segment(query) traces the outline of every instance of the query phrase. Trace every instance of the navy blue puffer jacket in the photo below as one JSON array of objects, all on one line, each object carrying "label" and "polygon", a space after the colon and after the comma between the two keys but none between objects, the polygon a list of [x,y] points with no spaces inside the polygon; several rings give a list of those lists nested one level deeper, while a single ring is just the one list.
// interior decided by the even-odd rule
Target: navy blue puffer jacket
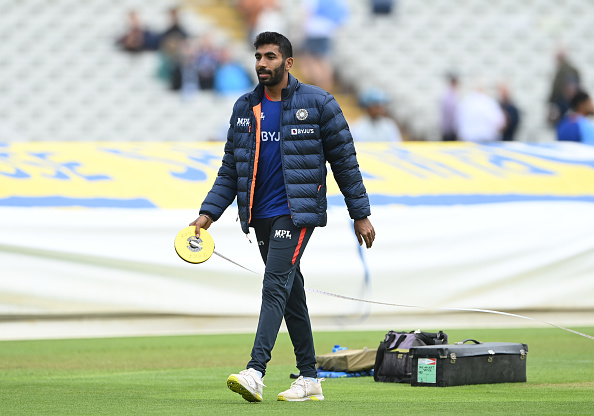
[{"label": "navy blue puffer jacket", "polygon": [[[331,169],[343,195],[351,218],[355,220],[370,216],[370,204],[362,179],[351,134],[346,121],[338,104],[332,95],[317,87],[301,83],[289,74],[289,85],[282,91],[281,136],[281,152],[284,181],[293,223],[299,227],[325,226],[327,222],[326,178],[327,174],[326,161],[330,163]],[[214,184],[201,206],[200,213],[209,215],[216,221],[237,196],[240,223],[244,233],[248,234],[255,182],[260,136],[260,105],[265,89],[259,85],[253,91],[244,95],[237,100],[234,106],[221,166]]]}]

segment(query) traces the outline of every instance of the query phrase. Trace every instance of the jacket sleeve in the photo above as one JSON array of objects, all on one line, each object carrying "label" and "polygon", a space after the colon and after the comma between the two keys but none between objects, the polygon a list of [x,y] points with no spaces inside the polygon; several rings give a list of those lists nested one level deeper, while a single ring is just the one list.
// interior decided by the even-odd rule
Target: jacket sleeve
[{"label": "jacket sleeve", "polygon": [[347,123],[340,107],[332,95],[328,94],[325,99],[321,111],[320,127],[325,156],[330,165],[335,179],[344,198],[350,217],[355,220],[361,219],[370,215],[370,205],[357,160],[354,142]]},{"label": "jacket sleeve", "polygon": [[218,171],[214,184],[201,205],[200,214],[208,214],[214,221],[218,220],[225,210],[234,200],[237,194],[237,181],[238,177],[235,164],[233,139],[234,137],[233,120],[235,120],[236,109],[234,108],[230,123],[221,166]]}]

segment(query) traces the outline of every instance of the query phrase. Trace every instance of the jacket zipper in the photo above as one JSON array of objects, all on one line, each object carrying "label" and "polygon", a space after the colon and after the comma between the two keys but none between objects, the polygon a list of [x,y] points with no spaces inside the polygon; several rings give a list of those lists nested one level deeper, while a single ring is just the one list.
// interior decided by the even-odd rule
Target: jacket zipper
[{"label": "jacket zipper", "polygon": [[[256,121],[256,128],[255,135],[256,145],[252,175],[252,180],[248,204],[248,228],[251,221],[252,213],[253,202],[256,180],[259,156],[260,147],[261,125],[260,116],[261,118],[261,103],[259,103],[253,107],[253,110]],[[251,131],[251,125],[250,128]]]}]

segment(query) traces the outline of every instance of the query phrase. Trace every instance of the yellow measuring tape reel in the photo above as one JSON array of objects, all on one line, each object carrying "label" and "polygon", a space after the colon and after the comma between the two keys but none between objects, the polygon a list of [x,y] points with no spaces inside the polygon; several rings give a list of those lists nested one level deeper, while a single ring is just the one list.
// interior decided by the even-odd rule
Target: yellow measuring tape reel
[{"label": "yellow measuring tape reel", "polygon": [[214,252],[215,245],[212,236],[205,230],[201,228],[199,239],[195,234],[195,226],[189,226],[182,229],[177,235],[174,242],[176,252],[181,258],[187,262],[195,264],[204,262],[210,258]]}]

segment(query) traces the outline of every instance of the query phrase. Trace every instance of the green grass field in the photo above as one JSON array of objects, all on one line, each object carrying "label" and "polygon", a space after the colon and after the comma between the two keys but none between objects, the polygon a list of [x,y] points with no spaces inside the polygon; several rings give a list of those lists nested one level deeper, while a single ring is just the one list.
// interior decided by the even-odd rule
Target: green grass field
[{"label": "green grass field", "polygon": [[[280,333],[265,379],[264,402],[250,404],[226,388],[228,374],[242,370],[249,359],[253,335],[215,335],[0,342],[0,415],[274,415],[297,414],[328,415],[430,415],[461,414],[501,415],[594,415],[594,341],[553,328],[529,329],[447,330],[451,343],[466,338],[484,340],[528,343],[527,383],[464,386],[443,388],[415,387],[405,384],[375,383],[371,377],[327,380],[323,382],[325,402],[276,402],[276,394],[288,388],[291,382],[289,374],[296,371],[290,340],[286,333]],[[354,348],[376,348],[387,330],[400,328],[387,328],[386,331],[352,332],[318,332],[314,333],[317,353],[329,353],[334,343]],[[582,332],[593,334],[594,328],[576,328]]]}]

